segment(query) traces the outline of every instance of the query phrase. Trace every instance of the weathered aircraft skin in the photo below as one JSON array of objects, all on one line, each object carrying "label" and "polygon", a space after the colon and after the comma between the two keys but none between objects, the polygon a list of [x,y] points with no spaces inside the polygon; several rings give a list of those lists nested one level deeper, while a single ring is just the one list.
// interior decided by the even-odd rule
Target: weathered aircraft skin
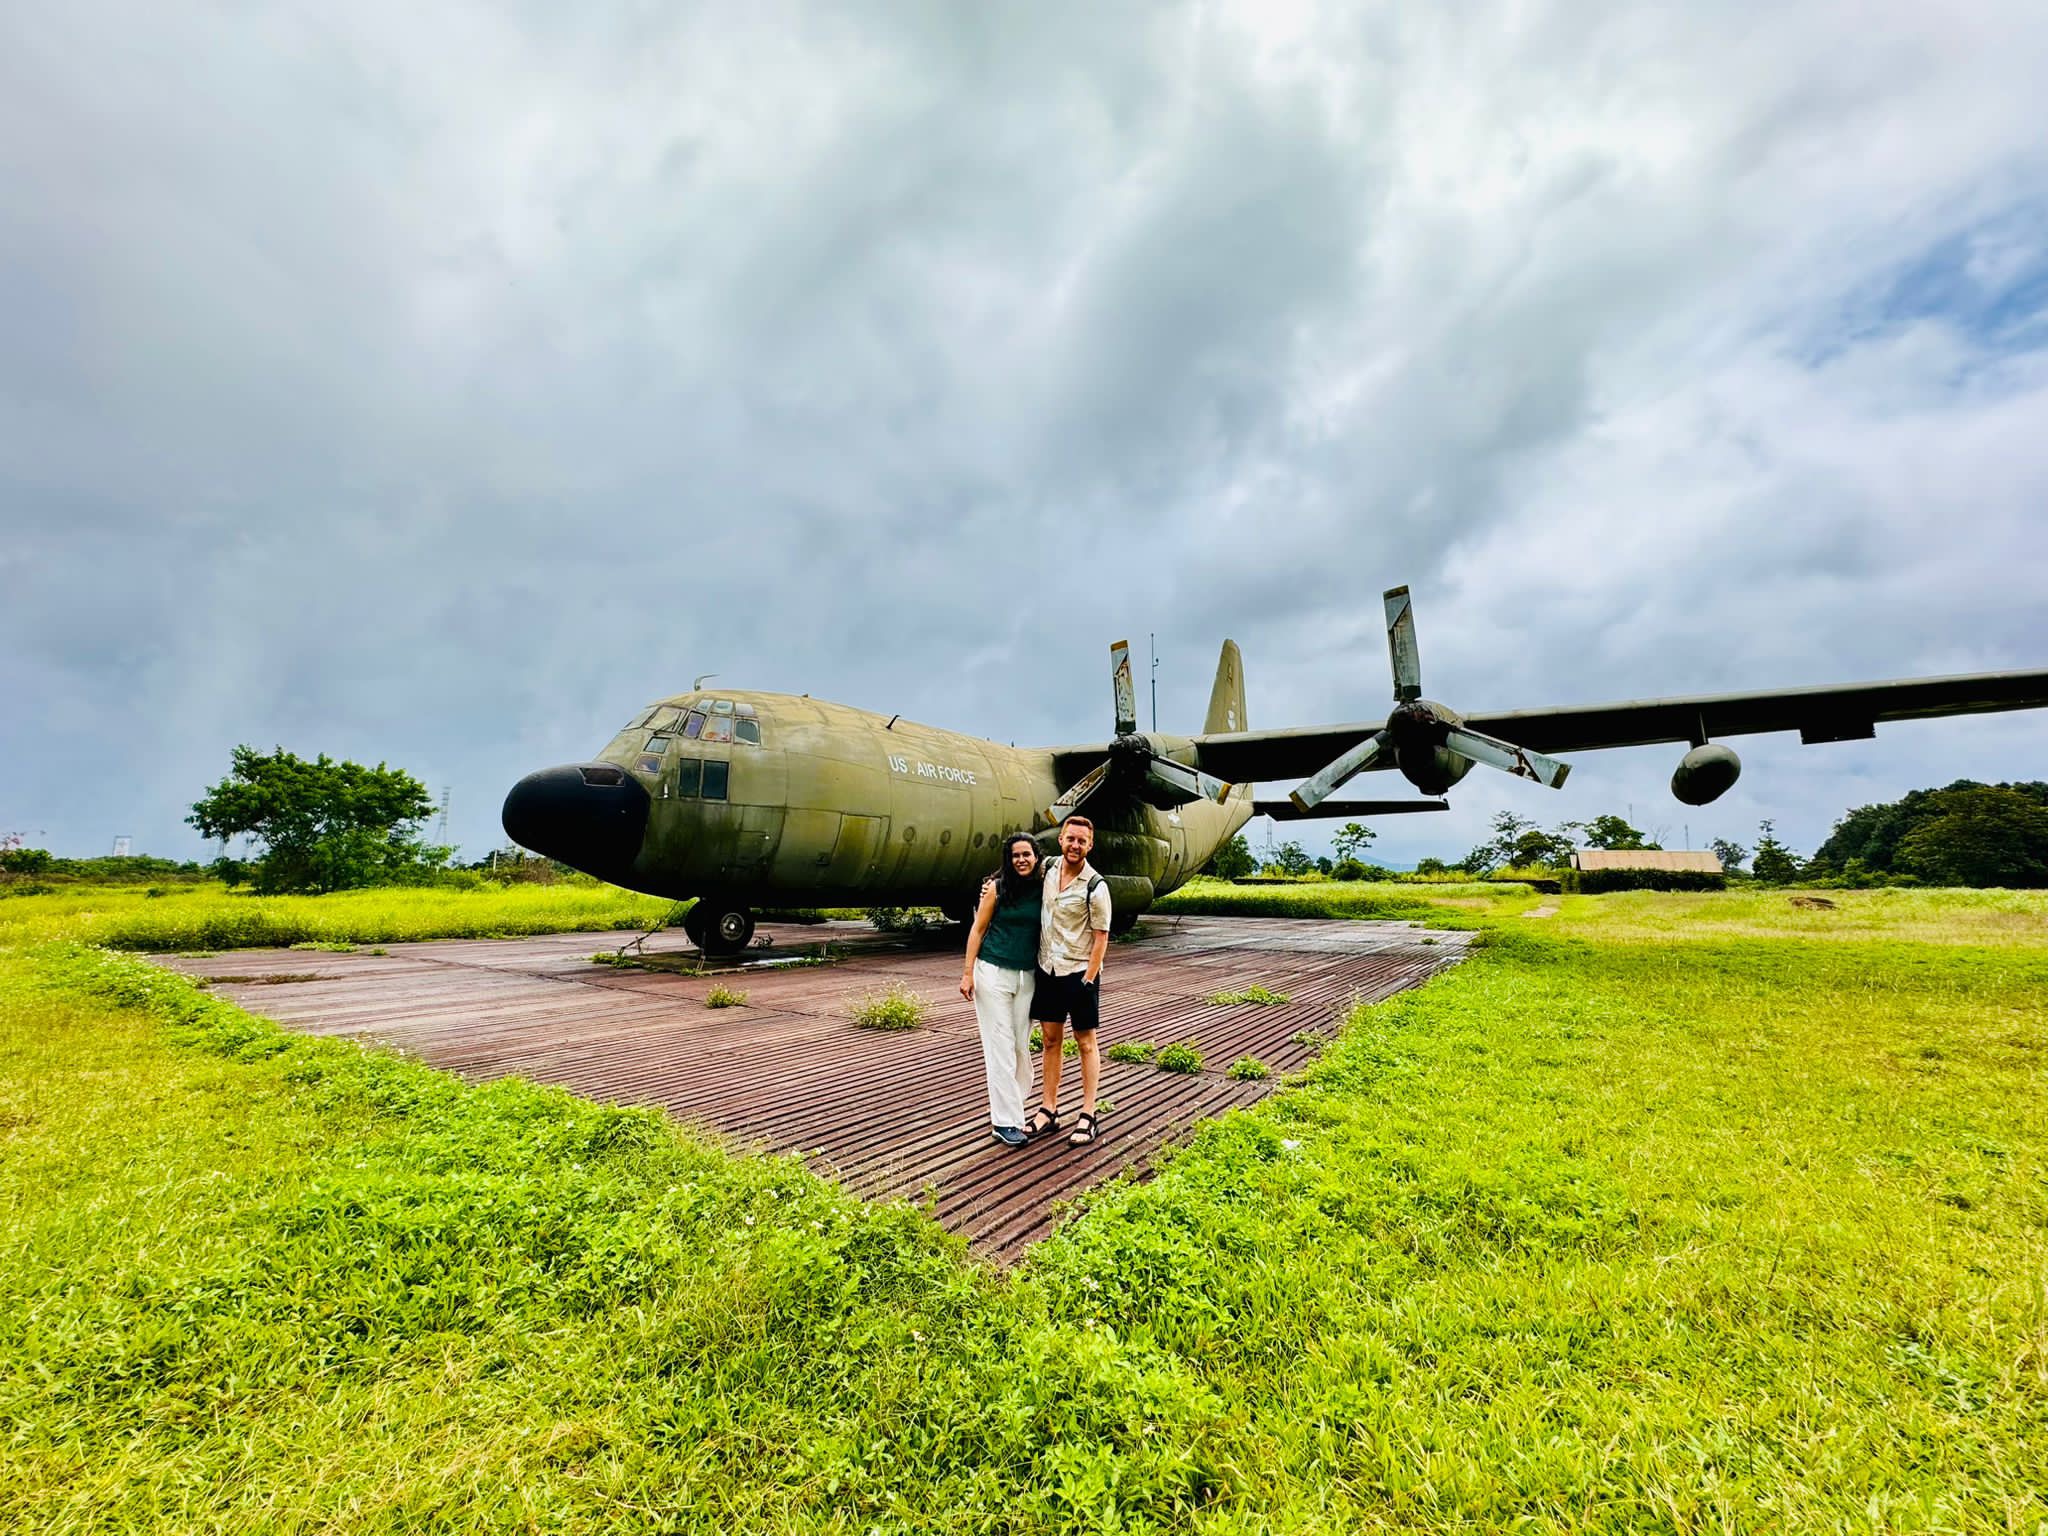
[{"label": "weathered aircraft skin", "polygon": [[[1047,811],[1062,791],[1051,750],[1019,749],[839,704],[782,694],[725,690],[673,695],[642,713],[642,723],[617,735],[597,760],[623,769],[650,797],[645,837],[631,866],[606,878],[655,895],[711,897],[752,907],[794,904],[970,906],[983,878],[996,867],[1001,838],[1011,831],[1053,833]],[[1149,898],[1174,889],[1196,872],[1254,814],[1250,786],[1234,786],[1222,804],[1201,800],[1167,811],[1137,802],[1090,814],[1098,833],[1091,862],[1105,875],[1150,882]],[[721,703],[758,721],[759,742],[690,740],[656,726]],[[721,801],[680,793],[687,763],[727,763],[727,797]],[[1186,750],[1189,738],[1153,736],[1159,750]]]}]

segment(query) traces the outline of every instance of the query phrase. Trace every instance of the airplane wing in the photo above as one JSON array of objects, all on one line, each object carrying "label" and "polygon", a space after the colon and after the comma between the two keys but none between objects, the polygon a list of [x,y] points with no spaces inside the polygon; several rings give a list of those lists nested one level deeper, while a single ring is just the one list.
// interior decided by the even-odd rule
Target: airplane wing
[{"label": "airplane wing", "polygon": [[1289,800],[1261,800],[1254,801],[1254,814],[1269,817],[1276,821],[1292,821],[1313,819],[1375,819],[1387,815],[1449,810],[1449,803],[1441,799],[1407,800],[1346,800],[1326,799],[1310,810],[1300,810]]},{"label": "airplane wing", "polygon": [[[1640,700],[1541,709],[1476,712],[1465,717],[1465,726],[1536,752],[1567,752],[1797,730],[1805,744],[1870,738],[1878,723],[2048,707],[2048,670],[2023,670],[1835,686]],[[1210,734],[1193,738],[1201,770],[1229,782],[1273,782],[1305,778],[1386,725],[1384,719],[1320,727]],[[1373,771],[1394,766],[1390,755],[1370,764]]]}]

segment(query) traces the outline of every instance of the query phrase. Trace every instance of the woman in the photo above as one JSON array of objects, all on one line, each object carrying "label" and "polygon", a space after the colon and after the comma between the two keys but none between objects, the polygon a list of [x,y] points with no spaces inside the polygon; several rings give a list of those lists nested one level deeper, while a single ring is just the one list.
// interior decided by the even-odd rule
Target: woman
[{"label": "woman", "polygon": [[1032,1086],[1029,1013],[1039,946],[1042,891],[1036,847],[1028,834],[1013,833],[1004,841],[1002,865],[996,877],[985,884],[968,940],[959,992],[975,1004],[983,1051],[994,1138],[1011,1147],[1023,1147],[1029,1138],[1023,1128],[1024,1104]]}]

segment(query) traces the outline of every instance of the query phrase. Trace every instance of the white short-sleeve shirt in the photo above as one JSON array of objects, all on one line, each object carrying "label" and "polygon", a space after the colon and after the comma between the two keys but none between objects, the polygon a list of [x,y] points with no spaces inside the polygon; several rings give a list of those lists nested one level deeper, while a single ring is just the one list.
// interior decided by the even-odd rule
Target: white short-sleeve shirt
[{"label": "white short-sleeve shirt", "polygon": [[1108,885],[1085,860],[1078,874],[1062,891],[1058,882],[1064,861],[1056,857],[1046,862],[1038,965],[1049,974],[1064,975],[1085,970],[1093,949],[1093,933],[1109,931],[1113,909]]}]

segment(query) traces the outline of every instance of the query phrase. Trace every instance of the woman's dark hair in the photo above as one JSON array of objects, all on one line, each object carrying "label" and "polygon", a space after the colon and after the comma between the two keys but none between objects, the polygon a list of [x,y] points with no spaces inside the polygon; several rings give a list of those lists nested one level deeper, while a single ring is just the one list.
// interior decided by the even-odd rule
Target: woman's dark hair
[{"label": "woman's dark hair", "polygon": [[1036,863],[1032,874],[1021,876],[1016,872],[1012,859],[1013,846],[1021,842],[1031,847],[1035,857],[1037,852],[1035,841],[1029,834],[1014,832],[1003,840],[1000,867],[998,873],[998,902],[1011,900],[1024,893],[1036,889],[1037,868]]}]

